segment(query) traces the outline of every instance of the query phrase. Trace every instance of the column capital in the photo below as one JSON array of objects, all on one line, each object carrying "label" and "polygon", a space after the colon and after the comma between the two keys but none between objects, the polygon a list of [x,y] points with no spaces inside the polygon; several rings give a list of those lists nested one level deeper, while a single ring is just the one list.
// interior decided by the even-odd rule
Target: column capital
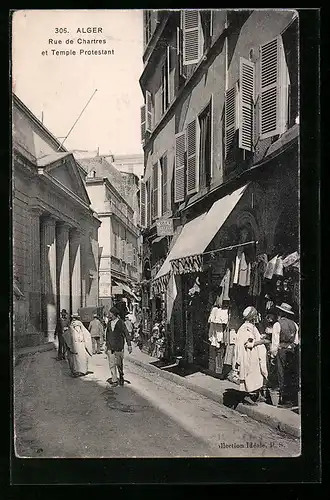
[{"label": "column capital", "polygon": [[70,230],[72,229],[72,225],[71,225],[65,221],[56,221],[58,228],[69,231]]},{"label": "column capital", "polygon": [[45,213],[44,209],[40,206],[36,206],[32,205],[34,206],[29,206],[29,211],[33,216],[40,217]]},{"label": "column capital", "polygon": [[78,237],[81,237],[84,233],[82,229],[81,228],[73,227],[71,225],[70,230],[70,232]]}]

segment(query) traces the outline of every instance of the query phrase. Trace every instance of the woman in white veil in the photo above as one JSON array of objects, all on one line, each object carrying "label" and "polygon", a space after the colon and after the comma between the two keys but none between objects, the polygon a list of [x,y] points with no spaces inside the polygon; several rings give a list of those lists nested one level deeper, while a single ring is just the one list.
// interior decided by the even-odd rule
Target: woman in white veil
[{"label": "woman in white veil", "polygon": [[63,337],[68,349],[68,361],[72,376],[74,377],[78,377],[86,375],[88,371],[88,363],[89,359],[92,355],[92,342],[90,333],[84,326],[80,319],[78,314],[73,314],[70,327],[63,335]]}]

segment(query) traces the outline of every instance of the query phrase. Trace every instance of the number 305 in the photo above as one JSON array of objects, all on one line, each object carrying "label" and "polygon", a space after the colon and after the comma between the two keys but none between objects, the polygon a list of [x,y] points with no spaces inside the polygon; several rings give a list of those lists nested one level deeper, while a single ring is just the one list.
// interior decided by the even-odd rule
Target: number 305
[{"label": "number 305", "polygon": [[68,32],[67,28],[55,28],[55,32],[56,34],[61,33],[68,33]]}]

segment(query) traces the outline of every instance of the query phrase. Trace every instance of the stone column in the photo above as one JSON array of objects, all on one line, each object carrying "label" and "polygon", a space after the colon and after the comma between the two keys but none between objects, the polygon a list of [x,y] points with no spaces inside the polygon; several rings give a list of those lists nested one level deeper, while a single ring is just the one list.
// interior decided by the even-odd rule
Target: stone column
[{"label": "stone column", "polygon": [[57,271],[58,293],[58,312],[65,308],[70,316],[70,293],[71,285],[70,280],[69,245],[69,225],[61,222],[57,224],[57,249],[56,253],[57,259]]},{"label": "stone column", "polygon": [[79,308],[81,307],[82,293],[81,268],[81,232],[75,229],[70,231],[70,264],[71,286],[71,313],[77,313]]},{"label": "stone column", "polygon": [[48,341],[53,341],[56,326],[57,316],[57,293],[56,270],[56,233],[55,228],[56,220],[49,217],[42,220],[41,229],[41,268],[42,290],[42,319],[44,333]]},{"label": "stone column", "polygon": [[44,336],[42,332],[41,303],[41,261],[40,218],[42,214],[42,210],[39,208],[31,208],[30,211],[30,280],[29,307],[29,312],[31,324],[33,325],[35,335],[39,337],[39,343],[44,341]]}]

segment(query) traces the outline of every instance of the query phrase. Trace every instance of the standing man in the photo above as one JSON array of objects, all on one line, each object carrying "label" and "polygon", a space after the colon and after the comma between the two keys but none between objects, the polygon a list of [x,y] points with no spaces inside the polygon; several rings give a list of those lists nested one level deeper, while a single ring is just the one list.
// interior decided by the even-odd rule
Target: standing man
[{"label": "standing man", "polygon": [[274,322],[271,349],[271,355],[276,361],[279,390],[279,407],[289,408],[298,405],[299,377],[298,357],[299,353],[298,349],[299,339],[298,334],[299,328],[292,318],[294,314],[291,305],[284,303],[275,307],[279,310],[277,322]]},{"label": "standing man", "polygon": [[126,302],[124,301],[123,297],[120,296],[117,301],[115,305],[115,306],[119,313],[119,316],[124,322],[127,316],[129,312],[127,308]]},{"label": "standing man", "polygon": [[70,320],[67,311],[64,309],[62,309],[60,317],[58,322],[57,323],[56,331],[58,338],[58,354],[56,359],[59,360],[65,360],[66,354],[66,345],[63,338],[63,334],[69,329],[70,324]]},{"label": "standing man", "polygon": [[111,375],[112,378],[107,380],[112,388],[118,386],[118,378],[117,369],[119,374],[119,385],[124,386],[123,360],[124,356],[124,341],[126,340],[128,347],[128,352],[132,353],[131,341],[124,321],[120,317],[119,310],[115,307],[111,307],[109,315],[109,320],[106,331],[106,350],[108,358]]},{"label": "standing man", "polygon": [[89,327],[89,331],[91,335],[92,341],[92,353],[95,354],[99,354],[102,352],[100,351],[101,345],[101,341],[103,341],[103,327],[101,322],[98,318],[96,313],[93,314],[93,319],[90,323]]}]

